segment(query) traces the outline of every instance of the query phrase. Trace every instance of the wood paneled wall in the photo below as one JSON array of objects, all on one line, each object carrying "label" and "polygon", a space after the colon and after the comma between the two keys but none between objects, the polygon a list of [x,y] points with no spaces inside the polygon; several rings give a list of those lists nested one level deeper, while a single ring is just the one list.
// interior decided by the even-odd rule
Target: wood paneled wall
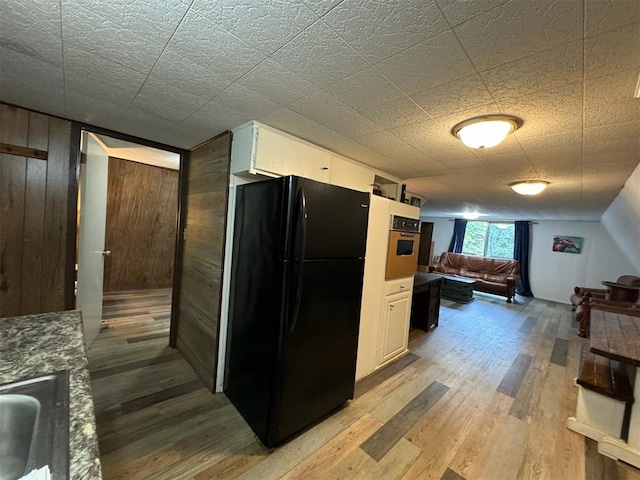
[{"label": "wood paneled wall", "polygon": [[104,284],[104,292],[138,289],[170,287],[172,284],[178,208],[178,175],[177,171],[111,157],[109,163],[106,232],[105,249],[112,251],[111,255],[105,257]]},{"label": "wood paneled wall", "polygon": [[183,186],[186,195],[182,214],[186,237],[182,245],[179,276],[174,293],[176,297],[178,314],[172,329],[172,340],[209,390],[214,391],[216,378],[222,274],[225,246],[226,215],[228,202],[231,133],[227,132],[192,150],[183,175],[185,179]]},{"label": "wood paneled wall", "polygon": [[75,240],[73,233],[75,214],[74,205],[76,201],[76,159],[71,159],[71,122],[0,103],[0,143],[40,150],[48,152],[46,160],[7,154],[0,154],[0,317],[56,311],[73,308],[73,283],[74,279],[73,260]]}]

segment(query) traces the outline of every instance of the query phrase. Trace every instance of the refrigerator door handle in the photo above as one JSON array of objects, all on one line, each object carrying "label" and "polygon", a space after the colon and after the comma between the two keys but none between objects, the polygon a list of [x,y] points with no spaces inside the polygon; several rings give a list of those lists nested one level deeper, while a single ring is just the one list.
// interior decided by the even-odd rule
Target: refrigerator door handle
[{"label": "refrigerator door handle", "polygon": [[299,214],[301,241],[299,256],[300,260],[304,259],[304,257],[306,250],[306,239],[307,241],[306,228],[307,223],[306,221],[307,217],[306,206],[306,197],[304,191],[302,187],[298,187],[298,191],[297,191],[299,203],[298,204],[300,209]]},{"label": "refrigerator door handle", "polygon": [[294,331],[297,321],[299,313],[302,294],[304,273],[304,262],[302,261],[306,247],[306,198],[304,192],[304,190],[299,186],[297,191],[298,199],[301,242],[299,259],[299,263],[297,263],[296,290],[295,301],[290,324],[289,325],[289,332],[292,333]]},{"label": "refrigerator door handle", "polygon": [[295,329],[297,322],[300,310],[303,287],[304,271],[304,262],[296,263],[297,271],[296,280],[296,290],[295,301],[290,323],[289,326],[289,332],[292,333]]}]

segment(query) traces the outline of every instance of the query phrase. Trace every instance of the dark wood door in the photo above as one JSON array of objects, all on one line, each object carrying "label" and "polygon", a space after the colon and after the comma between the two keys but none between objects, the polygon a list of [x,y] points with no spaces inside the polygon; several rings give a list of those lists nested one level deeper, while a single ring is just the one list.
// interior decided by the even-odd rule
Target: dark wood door
[{"label": "dark wood door", "polygon": [[176,271],[178,275],[174,284],[174,301],[171,334],[171,344],[177,347],[210,391],[214,391],[216,379],[222,275],[225,247],[225,235],[228,198],[231,143],[231,132],[226,132],[192,150],[182,169],[182,202],[181,209],[182,240],[178,252]]}]

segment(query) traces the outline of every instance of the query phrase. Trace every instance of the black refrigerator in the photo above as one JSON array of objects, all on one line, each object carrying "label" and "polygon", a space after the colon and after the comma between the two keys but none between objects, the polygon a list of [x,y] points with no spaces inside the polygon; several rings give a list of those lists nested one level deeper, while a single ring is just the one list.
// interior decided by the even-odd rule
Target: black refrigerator
[{"label": "black refrigerator", "polygon": [[292,176],[237,186],[224,392],[264,444],[272,447],[318,420],[353,397],[370,194]]}]

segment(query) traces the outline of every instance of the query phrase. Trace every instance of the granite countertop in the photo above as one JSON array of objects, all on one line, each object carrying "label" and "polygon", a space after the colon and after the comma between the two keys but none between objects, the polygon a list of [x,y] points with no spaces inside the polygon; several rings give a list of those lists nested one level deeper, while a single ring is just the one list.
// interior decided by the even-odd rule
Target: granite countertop
[{"label": "granite countertop", "polygon": [[69,468],[70,478],[74,480],[92,480],[101,478],[101,474],[93,404],[81,315],[78,311],[60,312],[4,318],[0,319],[0,385],[20,379],[39,376],[61,370],[69,370],[69,414]]}]

